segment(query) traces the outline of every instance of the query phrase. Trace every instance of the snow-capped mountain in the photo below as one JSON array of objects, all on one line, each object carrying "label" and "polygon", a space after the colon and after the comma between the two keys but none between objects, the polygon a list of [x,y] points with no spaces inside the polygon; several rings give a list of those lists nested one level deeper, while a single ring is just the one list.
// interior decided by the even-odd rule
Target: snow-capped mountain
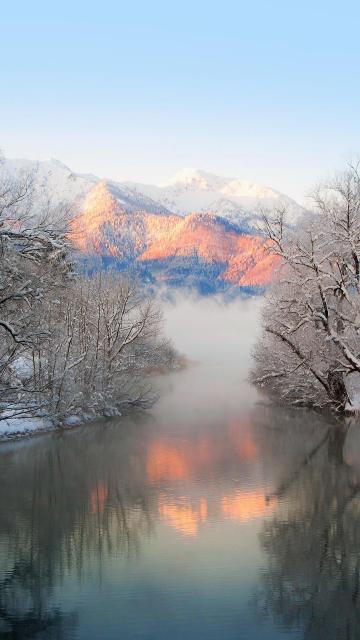
[{"label": "snow-capped mountain", "polygon": [[134,183],[125,183],[133,192],[147,196],[156,201],[172,212],[181,215],[186,215],[192,212],[210,212],[228,219],[242,226],[252,227],[256,222],[262,210],[270,210],[284,206],[286,209],[289,222],[294,223],[304,213],[304,209],[297,203],[287,196],[271,188],[247,181],[234,178],[221,177],[198,169],[182,169],[168,183],[162,186],[145,185]]},{"label": "snow-capped mountain", "polygon": [[111,266],[119,270],[132,267],[146,282],[161,285],[194,287],[203,293],[225,291],[232,287],[243,291],[245,287],[258,289],[267,285],[272,280],[277,261],[267,250],[267,243],[254,227],[262,210],[285,206],[293,223],[305,210],[288,197],[268,187],[236,179],[225,178],[198,170],[181,170],[167,185],[153,186],[102,179],[91,174],[77,174],[57,160],[40,162],[0,158],[0,173],[15,174],[24,172],[33,174],[35,191],[40,200],[42,196],[56,204],[64,203],[70,206],[72,217],[69,233],[79,260],[90,271]]},{"label": "snow-capped mountain", "polygon": [[0,163],[0,172],[15,173],[24,172],[33,174],[36,191],[38,195],[45,194],[55,202],[69,203],[75,208],[81,207],[88,193],[98,184],[102,182],[106,183],[108,189],[119,203],[128,211],[143,210],[159,214],[165,214],[169,213],[163,205],[154,201],[146,195],[138,192],[129,186],[110,180],[104,180],[92,174],[83,174],[75,173],[63,163],[54,159],[48,161],[16,160],[1,158]]},{"label": "snow-capped mountain", "polygon": [[69,236],[79,253],[80,260],[85,260],[90,270],[110,265],[122,269],[130,266],[149,282],[173,286],[194,286],[203,292],[214,292],[232,287],[264,287],[271,281],[278,259],[269,253],[264,238],[258,235],[245,233],[225,219],[209,213],[194,213],[184,216],[173,214],[164,215],[143,211],[126,212],[109,190],[105,182],[99,182],[86,196],[82,210],[72,221]]},{"label": "snow-capped mountain", "polygon": [[277,207],[286,206],[288,222],[293,223],[304,213],[304,209],[289,197],[271,188],[239,179],[222,177],[196,169],[182,169],[164,186],[147,185],[130,182],[119,182],[109,179],[102,179],[94,175],[75,173],[64,164],[54,159],[47,161],[14,160],[2,159],[0,166],[7,171],[34,171],[37,190],[48,194],[56,201],[68,202],[80,207],[89,191],[100,182],[104,182],[111,193],[123,208],[129,211],[145,210],[152,213],[163,214],[173,213],[184,216],[194,212],[209,213],[223,217],[247,231],[256,226],[261,210],[272,210]]}]

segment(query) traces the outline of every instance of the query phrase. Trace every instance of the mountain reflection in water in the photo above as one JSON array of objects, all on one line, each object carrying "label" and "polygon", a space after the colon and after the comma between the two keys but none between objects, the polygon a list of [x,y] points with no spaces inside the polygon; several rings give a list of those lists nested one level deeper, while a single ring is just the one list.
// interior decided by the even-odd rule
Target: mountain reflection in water
[{"label": "mountain reflection in water", "polygon": [[[159,380],[161,399],[152,412],[71,431],[0,446],[0,638],[113,639],[256,639],[299,638],[341,640],[357,638],[360,620],[360,434],[356,425],[338,423],[305,411],[291,411],[265,406],[245,382],[249,347],[238,325],[250,326],[258,310],[249,304],[243,308],[212,309],[209,334],[222,317],[224,338],[221,348],[215,345],[206,360],[201,352],[210,341],[199,321],[209,316],[207,306],[191,319],[199,343],[198,351],[187,342],[196,338],[175,328],[176,316],[168,321],[186,351],[194,354],[203,363]],[[234,311],[239,320],[235,333]]]}]

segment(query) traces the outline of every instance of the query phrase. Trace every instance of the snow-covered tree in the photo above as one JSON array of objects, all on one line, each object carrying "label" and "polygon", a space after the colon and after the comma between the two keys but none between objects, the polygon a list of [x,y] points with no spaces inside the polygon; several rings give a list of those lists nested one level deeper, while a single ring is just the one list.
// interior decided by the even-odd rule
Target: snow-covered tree
[{"label": "snow-covered tree", "polygon": [[142,404],[151,397],[145,375],[149,368],[172,365],[175,355],[172,346],[163,339],[161,332],[161,314],[154,301],[147,298],[143,290],[133,277],[110,273],[89,277],[76,275],[69,260],[70,246],[67,236],[68,213],[61,205],[54,207],[44,194],[34,190],[33,174],[24,173],[10,175],[0,168],[0,420],[38,415],[59,421],[70,414],[110,414],[118,411],[119,406],[128,403]]},{"label": "snow-covered tree", "polygon": [[45,301],[57,295],[58,290],[64,287],[69,278],[70,266],[66,258],[68,249],[61,207],[54,206],[45,198],[35,197],[33,174],[24,172],[12,175],[3,170],[0,165],[0,380],[1,404],[16,401],[18,411],[22,410],[23,404],[28,405],[33,386],[31,382],[27,385],[26,393],[19,390],[19,378],[31,379],[31,364],[34,352],[45,337],[38,323],[38,309],[42,308]]},{"label": "snow-covered tree", "polygon": [[263,313],[263,333],[254,353],[255,365],[252,377],[255,383],[265,388],[278,399],[293,404],[303,404],[322,408],[327,406],[342,412],[354,397],[360,371],[360,177],[357,166],[349,166],[346,171],[327,184],[319,186],[313,195],[316,207],[313,215],[306,216],[296,229],[286,226],[286,212],[282,210],[271,216],[264,215],[264,231],[270,241],[270,251],[279,257],[278,276],[269,294]]},{"label": "snow-covered tree", "polygon": [[47,337],[43,342],[34,362],[34,376],[39,394],[47,398],[50,413],[59,417],[86,412],[109,415],[118,411],[123,405],[136,404],[147,404],[153,397],[147,374],[149,369],[163,365],[169,366],[175,350],[162,337],[162,317],[158,306],[154,299],[148,298],[138,282],[128,276],[108,272],[89,277],[77,278],[70,290],[65,288],[58,299],[49,303],[45,314],[39,320],[39,325]]}]

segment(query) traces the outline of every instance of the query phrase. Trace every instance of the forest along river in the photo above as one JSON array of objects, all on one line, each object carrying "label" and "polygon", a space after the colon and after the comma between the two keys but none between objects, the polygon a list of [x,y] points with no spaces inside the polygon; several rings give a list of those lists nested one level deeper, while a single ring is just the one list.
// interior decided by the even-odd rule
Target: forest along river
[{"label": "forest along river", "polygon": [[234,302],[224,308],[212,299],[194,303],[187,300],[166,309],[166,330],[180,350],[199,363],[183,371],[159,377],[160,399],[150,412],[69,431],[0,445],[0,638],[13,638],[190,640],[306,638],[339,640],[359,637],[360,609],[360,438],[356,425],[339,425],[333,430],[328,419],[306,412],[269,408],[246,382],[252,346],[258,329],[259,301]]}]

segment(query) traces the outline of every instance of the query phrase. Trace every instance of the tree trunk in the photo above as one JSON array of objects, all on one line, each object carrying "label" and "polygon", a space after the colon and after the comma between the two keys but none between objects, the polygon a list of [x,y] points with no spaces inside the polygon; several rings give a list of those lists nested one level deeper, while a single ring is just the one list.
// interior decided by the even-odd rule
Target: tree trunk
[{"label": "tree trunk", "polygon": [[344,411],[346,405],[349,399],[342,372],[336,371],[335,366],[328,370],[327,380],[329,391],[329,397],[339,410]]}]

